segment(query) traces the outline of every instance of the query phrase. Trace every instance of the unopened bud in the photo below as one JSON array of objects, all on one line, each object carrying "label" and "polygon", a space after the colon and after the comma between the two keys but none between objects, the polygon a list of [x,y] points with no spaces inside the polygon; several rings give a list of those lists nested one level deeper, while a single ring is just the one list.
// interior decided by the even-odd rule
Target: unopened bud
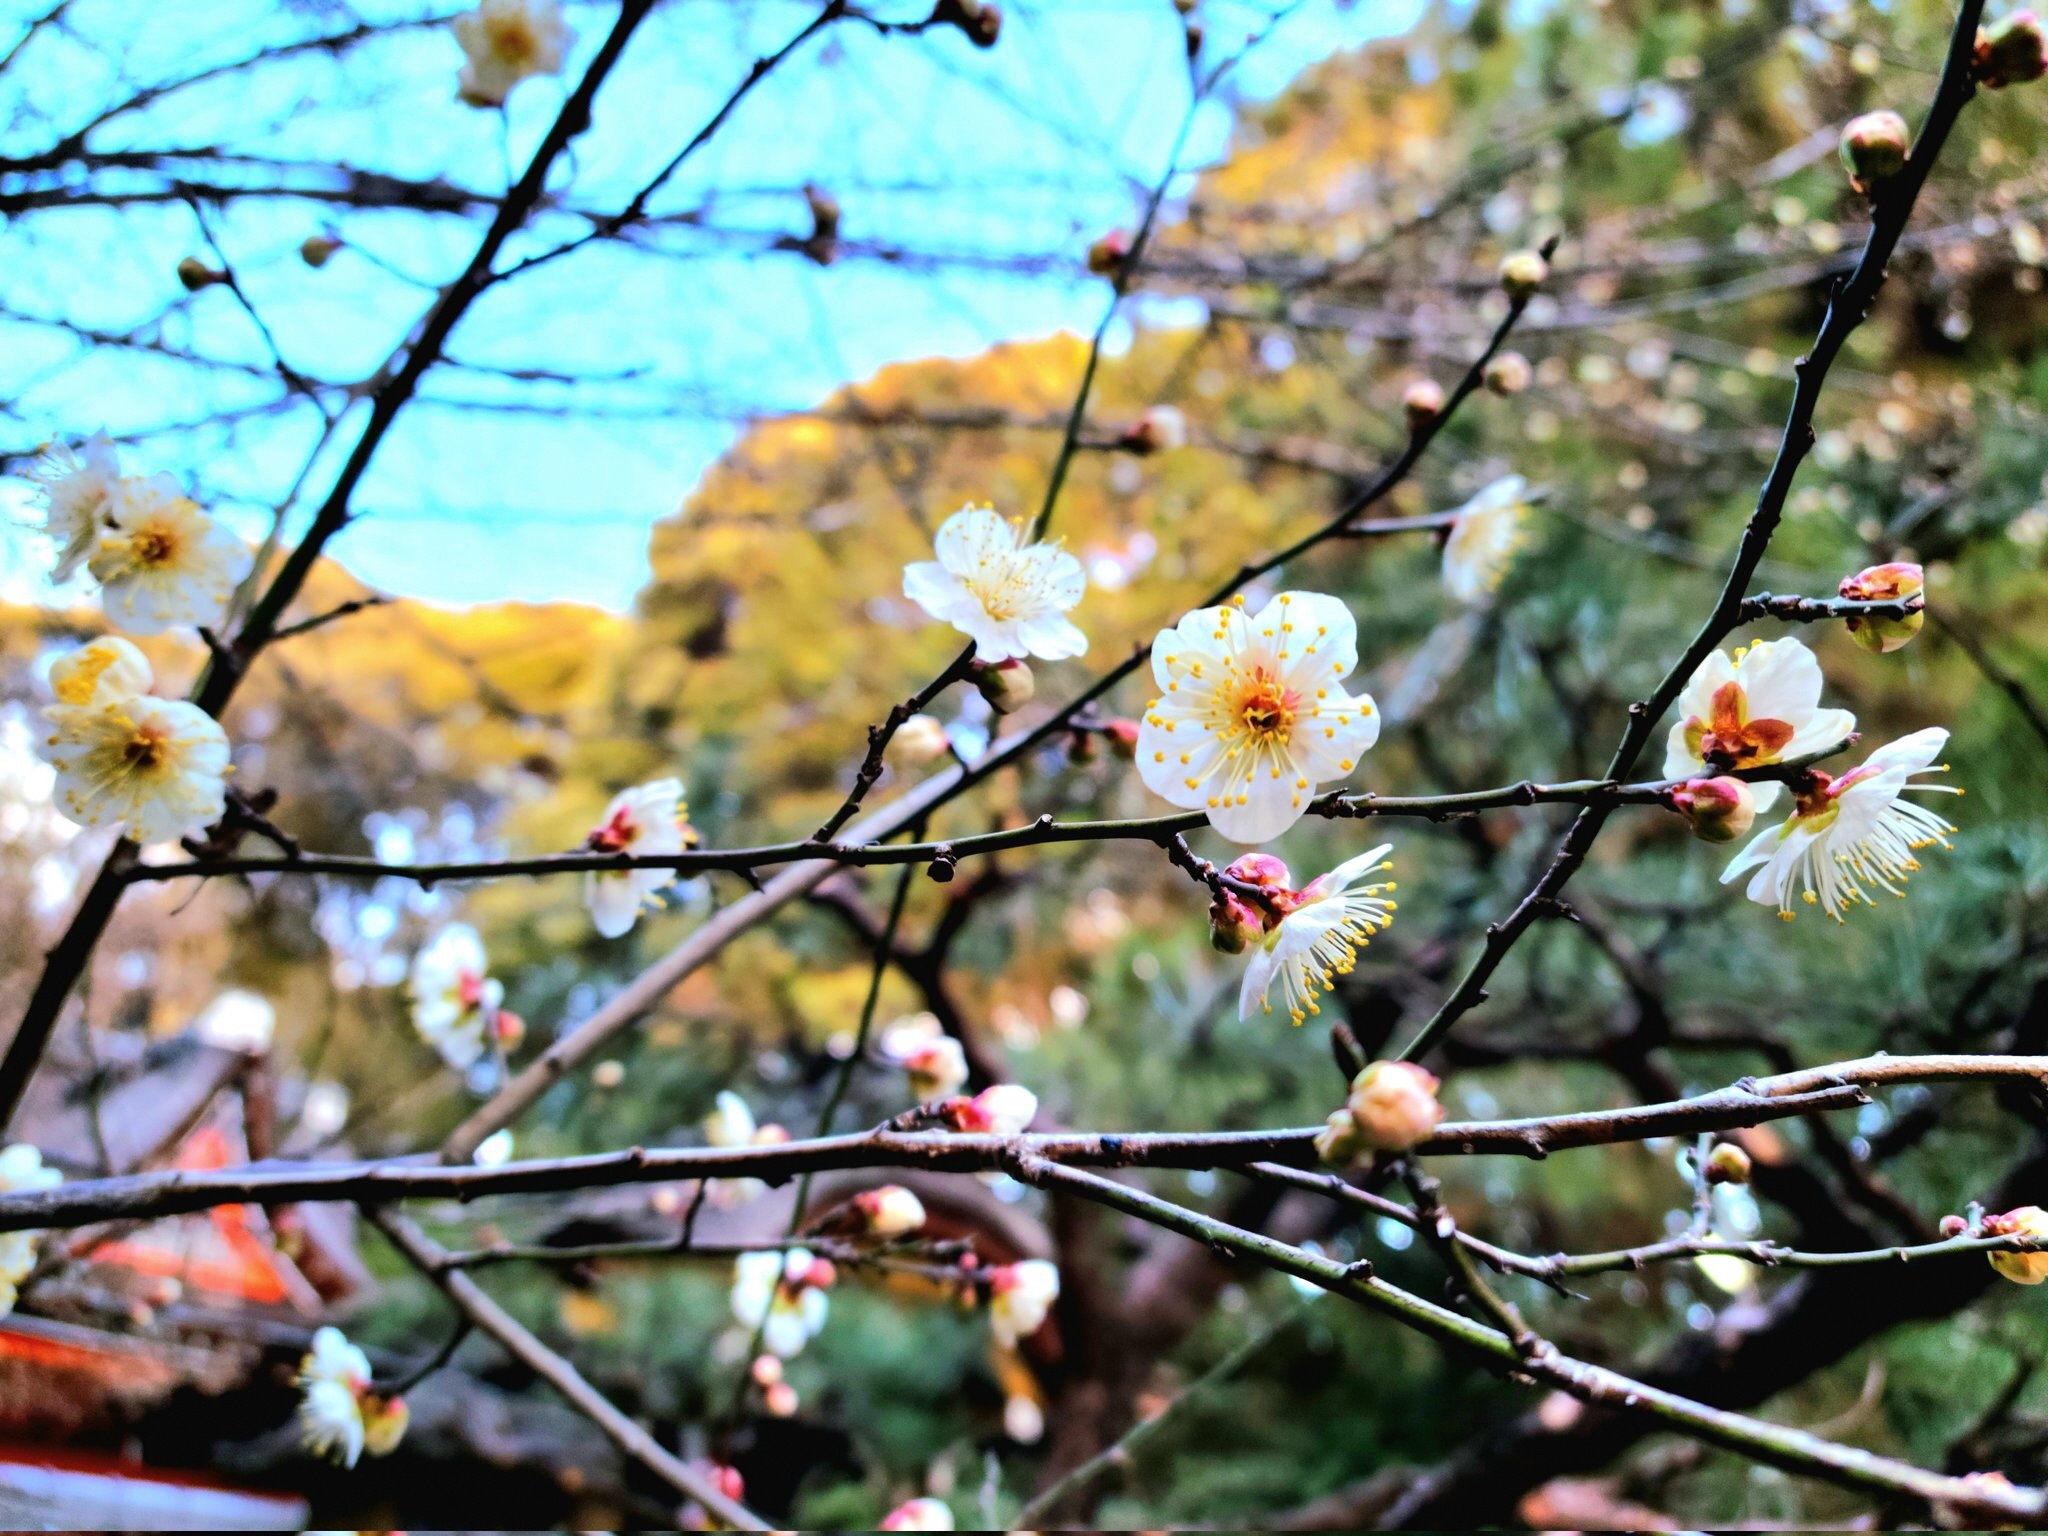
[{"label": "unopened bud", "polygon": [[[1856,601],[1896,602],[1918,597],[1924,593],[1925,581],[1923,566],[1910,562],[1890,562],[1870,567],[1840,581],[1839,596]],[[1916,610],[1900,618],[1856,614],[1846,618],[1846,626],[1858,645],[1876,655],[1901,649],[1919,633],[1924,623],[1924,612]]]},{"label": "unopened bud", "polygon": [[765,1389],[763,1395],[764,1408],[772,1417],[787,1418],[794,1416],[800,1407],[800,1398],[795,1388],[786,1381],[780,1381]]},{"label": "unopened bud", "polygon": [[956,1130],[970,1134],[1016,1135],[1022,1133],[1036,1116],[1038,1104],[1035,1094],[1020,1085],[999,1083],[972,1097],[956,1097],[937,1107],[940,1116]]},{"label": "unopened bud", "polygon": [[1101,733],[1115,755],[1127,762],[1135,759],[1140,725],[1136,720],[1125,718],[1115,718],[1106,722]]},{"label": "unopened bud", "polygon": [[1403,407],[1411,432],[1419,432],[1434,422],[1444,409],[1446,397],[1442,386],[1432,379],[1418,379],[1407,386],[1403,396]]},{"label": "unopened bud", "polygon": [[1375,1150],[1402,1152],[1431,1136],[1445,1113],[1437,1098],[1438,1078],[1410,1062],[1380,1061],[1368,1065],[1352,1081],[1347,1107],[1361,1143]]},{"label": "unopened bud", "polygon": [[860,1192],[853,1197],[853,1205],[862,1217],[868,1235],[884,1239],[895,1238],[919,1231],[925,1224],[926,1212],[917,1196],[906,1188],[894,1184]]},{"label": "unopened bud", "polygon": [[965,1083],[969,1075],[964,1049],[958,1040],[949,1036],[942,1036],[919,1047],[903,1058],[902,1063],[912,1091],[921,1103],[952,1095]]},{"label": "unopened bud", "polygon": [[808,1288],[820,1290],[829,1290],[836,1284],[837,1272],[832,1260],[816,1256],[793,1280],[793,1288],[799,1289]]},{"label": "unopened bud", "polygon": [[935,23],[950,24],[959,28],[977,47],[986,48],[994,46],[998,39],[1001,25],[1001,12],[998,6],[985,0],[939,0],[930,19]]},{"label": "unopened bud", "polygon": [[198,291],[209,286],[226,283],[228,279],[225,272],[211,267],[197,257],[187,256],[177,264],[176,273],[181,284],[189,291]]},{"label": "unopened bud", "polygon": [[1942,1237],[1951,1239],[1963,1236],[1969,1231],[1969,1221],[1964,1217],[1957,1214],[1943,1215],[1939,1223],[1939,1231]]},{"label": "unopened bud", "polygon": [[1224,874],[1231,879],[1266,890],[1284,892],[1292,890],[1292,877],[1288,866],[1278,857],[1261,852],[1244,854],[1225,868]]},{"label": "unopened bud", "polygon": [[1008,715],[1030,701],[1035,692],[1035,681],[1032,671],[1022,659],[1013,658],[995,663],[975,663],[971,673],[972,681],[997,715]]},{"label": "unopened bud", "polygon": [[510,1010],[500,1008],[494,1017],[492,1027],[496,1040],[507,1051],[515,1050],[523,1043],[528,1029],[522,1016]]},{"label": "unopened bud", "polygon": [[1732,1142],[1721,1142],[1712,1149],[1705,1166],[1705,1179],[1710,1184],[1746,1185],[1751,1177],[1752,1161],[1748,1153]]},{"label": "unopened bud", "polygon": [[1209,909],[1212,946],[1221,953],[1240,954],[1264,934],[1264,924],[1260,915],[1249,902],[1226,890],[1213,899]]},{"label": "unopened bud", "polygon": [[1839,147],[1842,163],[1849,173],[1851,185],[1857,192],[1868,193],[1900,173],[1905,166],[1911,142],[1908,126],[1899,114],[1887,109],[1862,114],[1848,122],[1842,130]]},{"label": "unopened bud", "polygon": [[743,1477],[736,1468],[725,1465],[719,1465],[712,1470],[712,1480],[718,1491],[728,1499],[738,1501],[744,1498],[745,1485]]},{"label": "unopened bud", "polygon": [[1113,278],[1119,274],[1129,251],[1129,237],[1123,230],[1113,230],[1092,243],[1087,252],[1087,265],[1090,273]]},{"label": "unopened bud", "polygon": [[877,1529],[884,1531],[926,1532],[953,1531],[956,1527],[953,1515],[949,1507],[934,1497],[918,1497],[898,1506],[883,1517]]},{"label": "unopened bud", "polygon": [[784,1365],[779,1357],[771,1353],[764,1352],[753,1360],[750,1371],[753,1380],[764,1388],[770,1387],[784,1379]]},{"label": "unopened bud", "polygon": [[1316,1133],[1313,1144],[1323,1163],[1338,1167],[1348,1167],[1360,1159],[1367,1150],[1348,1109],[1340,1108],[1329,1115],[1323,1128]]},{"label": "unopened bud", "polygon": [[1518,352],[1510,351],[1499,354],[1489,362],[1483,374],[1484,386],[1496,395],[1510,397],[1521,393],[1528,388],[1533,378],[1533,369],[1527,358]]},{"label": "unopened bud", "polygon": [[1545,257],[1537,250],[1525,249],[1508,254],[1499,267],[1499,280],[1502,288],[1512,300],[1524,301],[1532,297],[1539,291],[1549,275],[1549,265]]},{"label": "unopened bud", "polygon": [[1142,417],[1121,435],[1120,444],[1129,451],[1140,456],[1183,447],[1187,440],[1186,417],[1180,409],[1171,405],[1157,405],[1147,410]]},{"label": "unopened bud", "polygon": [[1975,46],[1974,65],[1978,80],[1987,87],[1997,89],[2041,78],[2048,70],[2048,40],[2040,20],[2031,9],[2022,9],[1978,32]]},{"label": "unopened bud", "polygon": [[1738,839],[1748,832],[1757,816],[1753,792],[1743,780],[1723,776],[1689,780],[1672,791],[1670,797],[1673,807],[1686,818],[1695,837],[1711,843],[1726,843]]},{"label": "unopened bud", "polygon": [[905,765],[921,765],[945,756],[949,750],[949,741],[943,724],[927,713],[910,716],[897,730],[890,743],[891,752]]},{"label": "unopened bud", "polygon": [[[2038,1241],[2048,1239],[2048,1213],[2037,1206],[2024,1206],[1999,1215],[1985,1217],[1981,1230],[1988,1236],[2008,1236]],[[2016,1253],[1990,1252],[1987,1256],[1992,1267],[2003,1277],[2022,1285],[2038,1285],[2048,1280],[2048,1251]]]},{"label": "unopened bud", "polygon": [[338,239],[324,234],[306,237],[298,250],[304,264],[314,269],[323,268],[343,243]]}]

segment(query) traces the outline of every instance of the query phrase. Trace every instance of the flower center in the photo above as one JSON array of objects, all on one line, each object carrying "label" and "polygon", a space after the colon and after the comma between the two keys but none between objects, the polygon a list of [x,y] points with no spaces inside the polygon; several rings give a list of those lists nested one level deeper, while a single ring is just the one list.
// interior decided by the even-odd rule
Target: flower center
[{"label": "flower center", "polygon": [[1704,761],[1723,768],[1748,768],[1778,761],[1783,748],[1791,741],[1795,730],[1788,722],[1771,718],[1749,718],[1746,694],[1739,683],[1728,682],[1715,691],[1708,720],[1695,715],[1687,721],[1686,740]]},{"label": "flower center", "polygon": [[493,55],[510,64],[520,64],[537,54],[539,46],[537,37],[527,18],[520,14],[500,14],[489,17],[484,25]]},{"label": "flower center", "polygon": [[169,758],[169,748],[166,733],[157,726],[141,726],[122,747],[122,759],[133,772],[150,773],[160,770]]},{"label": "flower center", "polygon": [[481,1003],[485,978],[478,973],[467,970],[458,973],[456,991],[459,1002],[464,1009],[473,1009]]},{"label": "flower center", "polygon": [[1255,742],[1286,741],[1291,732],[1300,698],[1295,692],[1285,688],[1270,673],[1260,670],[1252,673],[1242,685],[1237,699],[1235,712],[1239,724]]},{"label": "flower center", "polygon": [[170,563],[177,553],[178,541],[173,529],[162,523],[151,523],[137,529],[132,535],[130,541],[131,556],[138,565],[155,566]]}]

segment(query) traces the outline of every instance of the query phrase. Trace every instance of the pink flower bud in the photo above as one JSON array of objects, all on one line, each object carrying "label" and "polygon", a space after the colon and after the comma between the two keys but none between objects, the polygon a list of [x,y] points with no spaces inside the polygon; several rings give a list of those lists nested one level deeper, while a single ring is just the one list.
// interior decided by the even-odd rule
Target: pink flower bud
[{"label": "pink flower bud", "polygon": [[1411,432],[1420,431],[1430,425],[1443,411],[1447,399],[1442,386],[1432,379],[1418,379],[1408,385],[1403,394],[1403,407]]},{"label": "pink flower bud", "polygon": [[500,1008],[496,1013],[492,1025],[495,1038],[508,1051],[516,1050],[524,1041],[527,1027],[522,1017],[510,1010]]},{"label": "pink flower bud", "polygon": [[921,1497],[912,1499],[898,1506],[881,1519],[878,1529],[885,1531],[900,1531],[921,1532],[952,1531],[957,1528],[950,1507],[935,1498]]},{"label": "pink flower bud", "polygon": [[1753,793],[1744,781],[1725,776],[1687,781],[1672,791],[1670,797],[1673,807],[1687,819],[1695,837],[1711,843],[1726,843],[1740,838],[1752,827],[1756,814]]},{"label": "pink flower bud", "polygon": [[1213,900],[1209,909],[1212,946],[1221,953],[1241,954],[1265,931],[1262,916],[1247,901],[1226,890]]},{"label": "pink flower bud", "polygon": [[1538,293],[1549,274],[1549,266],[1545,257],[1538,251],[1525,249],[1512,253],[1504,259],[1499,270],[1499,279],[1502,289],[1514,300],[1526,300]]},{"label": "pink flower bud", "polygon": [[745,1487],[743,1477],[735,1467],[720,1465],[712,1468],[712,1480],[718,1491],[727,1498],[736,1501],[744,1498]]},{"label": "pink flower bud", "polygon": [[[1840,597],[1856,601],[1895,602],[1922,596],[1926,584],[1923,566],[1910,562],[1889,562],[1867,568],[1842,580],[1838,589]],[[1846,626],[1859,646],[1877,655],[1904,647],[1923,627],[1925,613],[1917,610],[1899,618],[1855,614],[1846,619]]]},{"label": "pink flower bud", "polygon": [[751,1379],[764,1388],[770,1387],[783,1380],[784,1370],[783,1363],[778,1356],[765,1352],[755,1358],[750,1368]]},{"label": "pink flower bud", "polygon": [[894,1184],[860,1192],[853,1197],[853,1204],[862,1217],[868,1235],[884,1239],[895,1238],[919,1231],[925,1225],[926,1211],[913,1191]]},{"label": "pink flower bud", "polygon": [[1090,272],[1098,275],[1115,277],[1120,271],[1129,251],[1129,237],[1124,230],[1113,230],[1092,243],[1087,254],[1087,265]]},{"label": "pink flower bud", "polygon": [[1288,866],[1277,857],[1263,853],[1250,853],[1240,857],[1225,868],[1224,874],[1234,880],[1276,892],[1291,892],[1292,878]]},{"label": "pink flower bud", "polygon": [[1484,371],[1483,382],[1489,391],[1503,397],[1511,397],[1526,391],[1533,379],[1533,369],[1527,358],[1518,352],[1508,351],[1500,354],[1491,360]]},{"label": "pink flower bud", "polygon": [[995,663],[975,663],[971,672],[972,681],[997,715],[1008,715],[1028,702],[1035,694],[1035,679],[1029,666],[1021,659],[1013,658]]},{"label": "pink flower bud", "polygon": [[[2038,1241],[2048,1238],[2048,1213],[2037,1206],[2026,1206],[1985,1218],[1981,1228],[1985,1235],[2015,1237]],[[1987,1255],[1992,1267],[2003,1277],[2022,1285],[2038,1285],[2048,1280],[2048,1251],[2008,1253],[1993,1252]]]},{"label": "pink flower bud", "polygon": [[1945,1238],[1954,1238],[1962,1236],[1969,1231],[1969,1223],[1962,1215],[1950,1214],[1942,1217],[1939,1224],[1940,1234]]},{"label": "pink flower bud", "polygon": [[1114,718],[1105,723],[1102,733],[1116,756],[1126,761],[1135,761],[1137,742],[1140,728],[1138,721],[1126,718]]},{"label": "pink flower bud", "polygon": [[1904,168],[1910,148],[1910,130],[1898,112],[1879,110],[1860,115],[1845,125],[1840,136],[1839,149],[1842,162],[1849,173],[1851,185],[1857,192],[1868,193],[1897,175]]},{"label": "pink flower bud", "polygon": [[814,1257],[803,1271],[794,1278],[794,1289],[805,1289],[830,1290],[836,1283],[836,1267],[829,1259]]},{"label": "pink flower bud", "polygon": [[763,1395],[764,1406],[771,1416],[782,1418],[792,1417],[800,1408],[800,1398],[794,1387],[786,1381],[778,1381],[765,1389]]},{"label": "pink flower bud", "polygon": [[1977,33],[1974,62],[1978,79],[1987,87],[1997,89],[2041,78],[2048,70],[2048,36],[2044,36],[2043,25],[2031,9],[2021,9]]},{"label": "pink flower bud", "polygon": [[1377,1061],[1364,1068],[1352,1082],[1347,1107],[1360,1142],[1367,1149],[1403,1152],[1430,1136],[1445,1114],[1437,1099],[1438,1078],[1416,1065],[1398,1061]]}]

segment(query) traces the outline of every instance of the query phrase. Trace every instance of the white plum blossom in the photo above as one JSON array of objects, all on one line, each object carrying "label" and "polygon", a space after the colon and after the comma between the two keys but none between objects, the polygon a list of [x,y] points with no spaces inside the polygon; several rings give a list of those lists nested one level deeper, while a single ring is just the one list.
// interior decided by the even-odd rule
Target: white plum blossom
[{"label": "white plum blossom", "polygon": [[1722,878],[1724,884],[1754,869],[1745,893],[1749,899],[1791,918],[1794,895],[1840,922],[1847,908],[1873,903],[1872,887],[1903,898],[1902,886],[1919,867],[1916,852],[1932,845],[1949,846],[1946,835],[1956,827],[1933,811],[1902,798],[1908,792],[1962,793],[1951,786],[1911,782],[1918,774],[1947,771],[1934,765],[1949,739],[1946,730],[1929,727],[1876,750],[1861,766],[1837,778],[1816,771],[1795,798],[1793,815],[1784,823],[1761,833],[1730,863]]},{"label": "white plum blossom", "polygon": [[[729,1149],[780,1144],[789,1140],[788,1132],[778,1124],[757,1125],[755,1117],[745,1100],[733,1090],[721,1090],[716,1097],[714,1112],[703,1121],[703,1129],[710,1146]],[[713,1203],[723,1208],[733,1208],[747,1203],[766,1191],[767,1185],[759,1179],[710,1179],[708,1194]]]},{"label": "white plum blossom", "polygon": [[[591,851],[639,856],[667,856],[681,853],[694,841],[687,823],[688,809],[679,779],[670,777],[621,791],[611,799],[599,824],[587,837],[586,845]],[[657,893],[676,878],[673,870],[657,868],[633,868],[588,872],[584,899],[599,933],[606,938],[618,938],[631,930],[644,908],[661,906]]]},{"label": "white plum blossom", "polygon": [[885,1028],[879,1043],[880,1057],[905,1071],[912,1094],[922,1103],[954,1095],[968,1081],[969,1070],[961,1042],[945,1034],[937,1018],[928,1012],[907,1017]]},{"label": "white plum blossom", "polygon": [[303,1393],[299,1411],[303,1443],[313,1452],[353,1468],[366,1449],[373,1457],[388,1454],[399,1442],[409,1421],[409,1409],[401,1397],[381,1395],[371,1389],[372,1374],[366,1355],[337,1329],[326,1325],[315,1332],[311,1349],[302,1359],[297,1381]]},{"label": "white plum blossom", "polygon": [[[1855,731],[1855,716],[1848,711],[1818,707],[1824,679],[1811,650],[1796,639],[1757,642],[1730,653],[1717,650],[1700,663],[1676,703],[1679,717],[1669,733],[1664,771],[1667,778],[1687,779],[1768,765],[1839,745]],[[1756,809],[1765,812],[1777,801],[1780,785],[1764,780],[1749,785]]]},{"label": "white plum blossom", "polygon": [[1447,589],[1457,601],[1474,606],[1485,603],[1499,587],[1515,554],[1525,541],[1529,507],[1527,482],[1522,476],[1509,474],[1490,483],[1455,512],[1443,553],[1442,576]]},{"label": "white plum blossom", "polygon": [[911,1499],[893,1509],[883,1517],[878,1527],[881,1531],[948,1532],[956,1529],[955,1519],[949,1506],[937,1499],[928,1496]]},{"label": "white plum blossom", "polygon": [[193,704],[150,697],[153,674],[141,651],[117,637],[101,637],[58,661],[50,673],[55,702],[43,711],[54,730],[46,742],[63,814],[83,826],[119,826],[125,835],[143,842],[166,840],[208,826],[223,815],[230,750],[221,725]]},{"label": "white plum blossom", "polygon": [[1012,1349],[1042,1326],[1060,1292],[1060,1276],[1057,1266],[1045,1260],[1029,1259],[995,1269],[990,1276],[990,1321],[992,1335],[1001,1346]]},{"label": "white plum blossom", "polygon": [[1050,661],[1084,655],[1089,644],[1084,633],[1065,616],[1083,597],[1087,580],[1079,560],[1053,542],[1024,545],[1025,529],[1004,519],[990,507],[967,506],[946,519],[935,537],[936,560],[907,564],[902,590],[932,618],[950,624],[975,641],[977,659],[989,663],[1034,656]]},{"label": "white plum blossom", "polygon": [[1354,966],[1358,950],[1390,924],[1398,903],[1386,898],[1397,887],[1393,881],[1356,885],[1364,875],[1393,867],[1385,859],[1392,844],[1383,844],[1340,865],[1294,893],[1278,892],[1271,898],[1286,909],[1279,922],[1253,942],[1240,992],[1240,1018],[1273,1011],[1269,995],[1277,980],[1282,1004],[1297,1027],[1319,1010],[1318,996]]},{"label": "white plum blossom", "polygon": [[253,568],[253,554],[245,542],[200,509],[168,474],[119,480],[87,563],[92,574],[103,586],[103,605],[110,623],[129,634],[158,635],[175,625],[217,626],[235,590]]},{"label": "white plum blossom", "polygon": [[808,1248],[794,1247],[786,1251],[749,1252],[738,1255],[730,1302],[733,1315],[743,1326],[761,1333],[763,1347],[780,1358],[794,1357],[824,1327],[830,1304],[824,1289],[812,1279],[818,1262]]},{"label": "white plum blossom", "polygon": [[28,475],[37,485],[44,512],[44,530],[59,548],[52,579],[60,583],[70,579],[93,551],[121,478],[117,454],[106,434],[101,431],[74,448],[57,445],[48,449]]},{"label": "white plum blossom", "polygon": [[529,77],[559,73],[574,35],[563,17],[559,0],[482,0],[476,10],[455,18],[453,30],[466,58],[459,80],[459,99],[476,106],[501,106],[513,88]]},{"label": "white plum blossom", "polygon": [[1357,665],[1356,625],[1349,611],[1334,598],[1314,593],[1282,592],[1251,618],[1244,613],[1241,598],[1228,605],[1197,610],[1157,636],[1152,649],[1153,673],[1162,694],[1148,705],[1138,735],[1135,761],[1144,784],[1174,806],[1206,810],[1211,826],[1231,841],[1256,844],[1276,837],[1302,815],[1319,784],[1349,775],[1379,736],[1380,718],[1371,697],[1346,695],[1339,682]]},{"label": "white plum blossom", "polygon": [[414,958],[409,984],[414,1026],[422,1038],[456,1071],[466,1072],[481,1058],[504,996],[503,984],[488,975],[488,961],[480,938],[473,927],[453,923],[439,932]]},{"label": "white plum blossom", "polygon": [[[31,1144],[17,1143],[0,1152],[0,1193],[11,1194],[52,1190],[62,1183],[62,1173],[44,1164],[39,1150]],[[0,1234],[0,1317],[12,1311],[18,1296],[18,1289],[34,1269],[41,1232],[33,1230],[21,1230]]]}]

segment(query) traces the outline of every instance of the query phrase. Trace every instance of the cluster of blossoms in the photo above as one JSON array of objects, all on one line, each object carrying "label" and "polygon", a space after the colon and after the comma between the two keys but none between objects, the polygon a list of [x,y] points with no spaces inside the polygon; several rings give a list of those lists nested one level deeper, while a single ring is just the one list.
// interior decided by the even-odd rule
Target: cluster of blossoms
[{"label": "cluster of blossoms", "polygon": [[[47,1191],[63,1183],[60,1171],[44,1164],[39,1150],[31,1144],[17,1143],[0,1152],[0,1195]],[[0,1233],[0,1317],[13,1311],[19,1288],[34,1269],[40,1234],[30,1229]]]},{"label": "cluster of blossoms", "polygon": [[503,1008],[504,985],[488,974],[488,960],[478,933],[466,924],[450,924],[415,956],[409,979],[413,1022],[418,1033],[454,1071],[467,1072],[481,1060],[487,1048],[514,1049],[524,1037],[524,1024],[519,1016]]},{"label": "cluster of blossoms", "polygon": [[559,74],[573,37],[557,0],[482,0],[475,11],[456,17],[452,26],[465,58],[458,84],[459,98],[476,107],[501,107],[514,87],[529,77]]},{"label": "cluster of blossoms", "polygon": [[957,1039],[945,1034],[937,1018],[927,1013],[900,1020],[883,1031],[878,1046],[882,1059],[905,1072],[913,1098],[921,1104],[952,1096],[968,1081],[969,1071],[963,1046]]},{"label": "cluster of blossoms", "polygon": [[[51,672],[55,703],[45,713],[54,731],[48,742],[65,813],[84,826],[114,826],[140,841],[162,840],[197,830],[218,819],[224,809],[229,748],[219,724],[193,705],[153,697],[154,672],[138,648],[111,635],[94,641],[56,663]],[[101,433],[77,448],[53,448],[33,471],[44,513],[44,530],[59,546],[54,578],[67,581],[82,566],[100,582],[104,611],[111,626],[131,635],[154,636],[177,626],[217,626],[253,564],[249,547],[185,496],[174,477],[123,475],[113,444]]]},{"label": "cluster of blossoms", "polygon": [[1393,881],[1357,884],[1364,876],[1391,868],[1385,857],[1392,845],[1384,843],[1293,890],[1288,866],[1269,854],[1249,854],[1233,862],[1225,871],[1226,880],[1254,888],[1256,895],[1244,895],[1225,884],[1210,907],[1212,942],[1226,953],[1251,952],[1239,995],[1239,1017],[1272,1012],[1271,992],[1277,982],[1290,1021],[1298,1026],[1320,1010],[1318,997],[1354,967],[1359,949],[1390,924],[1397,904],[1386,896],[1397,888]]},{"label": "cluster of blossoms", "polygon": [[824,1327],[829,1309],[828,1292],[837,1281],[836,1266],[804,1246],[747,1253],[739,1255],[729,1301],[734,1318],[744,1327],[760,1335],[762,1347],[782,1360],[796,1356]]},{"label": "cluster of blossoms", "polygon": [[385,1456],[397,1447],[409,1423],[409,1410],[402,1396],[375,1392],[367,1356],[336,1328],[322,1326],[313,1337],[311,1350],[304,1356],[296,1379],[303,1393],[300,1409],[302,1437],[309,1450],[352,1468],[363,1454]]},{"label": "cluster of blossoms", "polygon": [[[1724,884],[1750,874],[1746,895],[1790,919],[1795,898],[1840,921],[1851,906],[1871,903],[1875,890],[1900,895],[1924,848],[1945,843],[1953,824],[1904,796],[1910,793],[1961,793],[1949,786],[1913,782],[1937,767],[1949,733],[1929,727],[1873,751],[1860,766],[1838,776],[1808,768],[1791,781],[1792,811],[1782,823],[1759,832],[1726,868]],[[1840,746],[1854,737],[1856,718],[1846,710],[1820,707],[1823,677],[1811,650],[1788,638],[1709,655],[1686,684],[1667,743],[1665,774],[1684,781],[1672,793],[1672,802],[1709,841],[1733,841],[1781,798],[1779,783],[1732,778],[1734,771],[1765,768]],[[1920,568],[1896,563],[1860,573],[1842,582],[1844,596],[1892,602],[1921,593]],[[1852,619],[1859,642],[1883,651],[1910,640],[1917,611],[1902,619]]]}]

